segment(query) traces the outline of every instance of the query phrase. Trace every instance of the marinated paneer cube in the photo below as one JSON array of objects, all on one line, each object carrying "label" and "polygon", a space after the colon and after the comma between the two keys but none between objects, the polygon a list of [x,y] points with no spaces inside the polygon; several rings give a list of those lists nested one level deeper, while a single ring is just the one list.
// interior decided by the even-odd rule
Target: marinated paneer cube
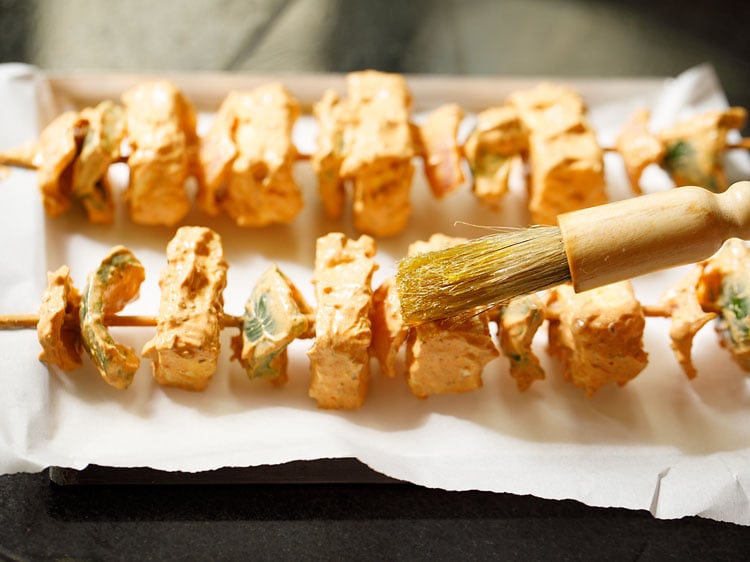
[{"label": "marinated paneer cube", "polygon": [[225,99],[211,128],[201,144],[201,159],[205,172],[205,180],[196,199],[202,210],[214,215],[222,208],[241,226],[258,227],[274,224],[289,224],[299,213],[303,206],[302,196],[293,174],[293,167],[298,155],[292,139],[293,127],[300,113],[299,103],[281,84],[271,83],[247,92],[233,92]]},{"label": "marinated paneer cube", "polygon": [[416,152],[410,120],[411,98],[403,76],[373,71],[354,72],[347,76],[347,98],[341,99],[329,92],[316,107],[320,128],[318,146],[313,161],[318,177],[325,208],[330,216],[340,216],[343,208],[344,184],[353,185],[353,217],[355,228],[364,233],[377,236],[391,236],[405,229],[411,212],[410,192],[413,169],[411,161]]},{"label": "marinated paneer cube", "polygon": [[159,81],[140,84],[124,93],[122,97],[125,108],[127,140],[130,148],[128,163],[130,170],[130,181],[124,197],[129,205],[130,218],[133,222],[146,225],[175,225],[189,212],[190,202],[186,189],[186,182],[189,177],[202,178],[199,159],[199,142],[196,130],[196,116],[192,105],[173,83],[165,81]]},{"label": "marinated paneer cube", "polygon": [[582,132],[590,128],[585,117],[587,110],[584,100],[577,92],[565,86],[548,83],[542,83],[532,89],[517,91],[509,96],[508,103],[517,110],[525,126],[532,134],[545,138],[552,138],[570,132]]},{"label": "marinated paneer cube", "polygon": [[563,86],[547,84],[541,84],[532,90],[516,92],[508,98],[510,105],[516,108],[530,135],[529,148],[530,183],[528,208],[533,223],[554,225],[558,214],[604,203],[608,200],[605,187],[603,152],[589,123],[583,99],[575,92]]},{"label": "marinated paneer cube", "polygon": [[317,400],[318,407],[332,409],[354,409],[360,407],[365,400],[370,376],[369,361],[369,349],[372,338],[372,330],[369,316],[372,300],[371,278],[377,267],[373,259],[375,254],[375,241],[365,234],[355,241],[340,233],[331,233],[317,240],[314,276],[315,293],[317,302],[315,327],[316,335],[314,343],[308,353],[311,365],[312,377],[309,388],[309,396]]},{"label": "marinated paneer cube", "polygon": [[[486,364],[496,358],[499,353],[491,337],[487,315],[482,314],[462,319],[451,319],[420,324],[409,329],[406,350],[407,382],[413,394],[422,399],[435,394],[467,392],[482,387],[482,373]],[[421,241],[413,243],[409,249],[409,255],[441,249],[464,240],[435,234],[428,242]]]},{"label": "marinated paneer cube", "polygon": [[660,136],[665,146],[664,166],[677,186],[693,185],[703,187],[714,192],[722,192],[727,189],[728,183],[723,164],[723,153],[727,144],[727,133],[731,130],[743,128],[746,120],[746,109],[739,107],[733,107],[722,111],[710,111],[681,122],[661,131]]},{"label": "marinated paneer cube", "polygon": [[203,390],[209,383],[216,369],[220,351],[221,318],[223,314],[223,291],[226,285],[226,268],[220,236],[206,227],[181,227],[167,246],[167,265],[161,274],[159,284],[161,291],[159,314],[155,337],[144,345],[142,355],[151,359],[154,378],[159,384],[197,391]]},{"label": "marinated paneer cube", "polygon": [[532,135],[530,157],[532,168],[530,193],[528,205],[532,223],[543,224],[555,225],[559,214],[606,203],[608,199],[606,194],[602,151],[592,130],[581,132],[569,133],[550,139],[540,138]]},{"label": "marinated paneer cube", "polygon": [[549,352],[561,360],[565,379],[582,389],[588,396],[592,396],[602,386],[613,383],[624,385],[640,373],[647,365],[647,355],[643,348],[643,336],[645,324],[643,309],[635,296],[630,282],[621,282],[576,294],[570,285],[562,285],[552,290],[548,304],[549,336]]}]

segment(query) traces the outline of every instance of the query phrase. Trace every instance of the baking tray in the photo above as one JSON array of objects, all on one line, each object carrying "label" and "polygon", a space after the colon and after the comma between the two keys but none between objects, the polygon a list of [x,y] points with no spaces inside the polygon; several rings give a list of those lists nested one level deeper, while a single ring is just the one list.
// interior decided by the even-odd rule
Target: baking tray
[{"label": "baking tray", "polygon": [[[651,509],[659,517],[696,513],[700,507],[676,505],[686,489],[677,477],[687,472],[703,475],[734,463],[750,446],[741,411],[750,399],[744,377],[722,352],[709,328],[696,341],[699,380],[688,383],[669,352],[666,321],[652,319],[647,327],[647,347],[652,357],[648,370],[624,389],[605,388],[591,401],[560,377],[559,367],[545,354],[543,337],[536,345],[549,377],[524,395],[517,392],[502,359],[487,367],[484,389],[464,395],[415,400],[401,379],[382,379],[375,368],[370,396],[360,412],[320,412],[306,395],[306,342],[295,342],[290,350],[290,385],[282,392],[250,385],[239,368],[224,358],[214,382],[202,396],[156,386],[143,365],[131,390],[119,395],[104,385],[90,366],[71,376],[50,373],[36,363],[34,336],[15,335],[5,340],[15,353],[2,366],[30,376],[14,381],[2,401],[10,409],[23,395],[29,419],[18,423],[32,429],[17,438],[11,470],[39,470],[52,465],[51,479],[59,484],[130,480],[226,481],[406,481],[447,490],[475,489],[578,499],[589,504]],[[552,80],[579,90],[590,106],[592,122],[603,144],[611,144],[624,118],[637,108],[657,106],[666,88],[687,83],[678,102],[661,111],[663,120],[685,115],[680,106],[696,112],[725,102],[711,69],[701,68],[679,78],[605,79],[406,76],[414,98],[415,121],[440,103],[457,102],[469,113],[461,134],[470,129],[474,112],[501,102],[509,93]],[[26,277],[22,298],[4,300],[5,312],[26,312],[38,302],[46,270],[68,262],[79,287],[108,246],[125,242],[145,264],[148,275],[139,299],[124,312],[132,314],[154,314],[158,301],[157,277],[172,229],[132,226],[120,211],[115,225],[108,229],[87,224],[80,212],[50,221],[21,186],[9,185],[4,201],[6,224],[16,216],[32,217],[31,225],[20,221],[12,229],[42,257],[14,256]],[[344,92],[343,75],[147,74],[83,73],[56,75],[32,74],[41,86],[36,90],[39,127],[64,109],[81,107],[105,99],[117,99],[130,85],[156,78],[171,78],[201,110],[200,126],[204,132],[219,104],[231,89],[248,89],[271,80],[283,83],[300,101],[306,113],[294,134],[301,152],[312,150],[315,126],[308,112],[327,87]],[[356,237],[349,215],[336,222],[322,218],[309,163],[300,161],[295,171],[308,204],[294,225],[253,231],[233,226],[227,217],[209,218],[193,211],[184,223],[209,225],[222,235],[230,268],[225,300],[228,314],[239,313],[254,279],[269,261],[276,261],[293,278],[310,302],[314,302],[310,280],[315,236],[335,229]],[[417,168],[413,189],[415,216],[403,235],[378,241],[380,267],[374,285],[390,274],[409,243],[437,231],[458,235],[477,234],[470,226],[453,225],[457,218],[473,224],[526,225],[525,190],[515,188],[499,214],[480,207],[467,188],[450,200],[433,201]],[[298,423],[272,444],[246,434],[245,429],[281,412],[298,416]],[[682,274],[676,272],[636,281],[639,296],[647,304]],[[630,196],[617,155],[607,155],[606,164],[612,199]],[[708,516],[726,517],[725,478],[719,477],[710,496]],[[149,336],[148,330],[116,331],[116,338],[138,349]],[[234,429],[220,434],[222,421],[238,422]],[[35,184],[33,173],[18,173],[27,186]],[[95,420],[105,418],[112,424],[98,433]],[[707,496],[703,490],[687,497],[691,501]],[[112,177],[122,185],[121,168]],[[185,426],[196,434],[188,440]],[[137,440],[138,430],[149,437]]]}]

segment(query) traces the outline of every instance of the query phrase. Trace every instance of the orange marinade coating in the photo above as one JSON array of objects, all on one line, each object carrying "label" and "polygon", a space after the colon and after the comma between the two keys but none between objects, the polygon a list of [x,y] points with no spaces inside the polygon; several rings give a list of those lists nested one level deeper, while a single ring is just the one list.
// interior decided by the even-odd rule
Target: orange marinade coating
[{"label": "orange marinade coating", "polygon": [[369,350],[372,338],[372,332],[369,314],[372,300],[371,279],[377,267],[373,259],[376,250],[374,240],[365,234],[356,240],[350,240],[342,233],[332,233],[317,239],[314,275],[313,279],[317,304],[315,326],[316,338],[309,352],[312,376],[309,388],[309,396],[316,399],[320,408],[337,409],[356,409],[364,403],[370,377],[369,360]]},{"label": "orange marinade coating", "polygon": [[[485,365],[497,357],[499,353],[491,337],[487,315],[483,314],[462,319],[452,319],[423,323],[409,329],[406,352],[407,382],[413,394],[423,399],[432,394],[455,393],[471,391],[482,387],[482,373]],[[414,242],[408,250],[411,255],[443,248],[461,242],[461,239],[439,235],[433,235],[428,242]]]},{"label": "orange marinade coating", "polygon": [[273,83],[262,86],[250,92],[233,92],[225,99],[211,128],[202,142],[200,155],[206,178],[197,198],[199,207],[209,214],[216,215],[221,207],[240,225],[256,227],[279,223],[290,223],[303,208],[302,196],[293,176],[293,167],[298,153],[292,139],[293,127],[300,113],[299,103],[282,85]]},{"label": "orange marinade coating", "polygon": [[226,268],[220,236],[206,227],[181,227],[167,246],[167,267],[162,271],[159,282],[161,293],[158,322],[155,337],[144,345],[142,355],[152,360],[154,377],[160,384],[198,391],[205,389],[216,370],[220,349],[221,317],[223,313],[223,291],[226,285]]},{"label": "orange marinade coating", "polygon": [[579,95],[566,87],[548,84],[541,84],[532,90],[517,92],[510,96],[509,103],[518,110],[522,120],[530,133],[529,159],[531,167],[530,193],[528,205],[532,223],[556,225],[558,214],[605,203],[607,199],[604,174],[603,152],[587,119],[585,103]]},{"label": "orange marinade coating", "polygon": [[562,361],[564,377],[591,396],[602,386],[612,383],[623,385],[640,373],[647,365],[647,355],[643,348],[643,335],[645,324],[644,312],[633,292],[632,285],[626,281],[575,294],[571,285],[562,285],[551,290],[548,304],[549,336],[549,352]]},{"label": "orange marinade coating", "polygon": [[411,97],[403,76],[373,71],[354,72],[347,76],[347,98],[341,99],[334,93],[328,91],[314,109],[320,125],[317,148],[311,161],[318,178],[320,193],[329,216],[338,217],[343,210],[344,184],[353,184],[353,218],[355,226],[360,232],[376,236],[390,236],[401,232],[406,226],[411,213],[410,192],[413,169],[411,161],[416,152],[410,121]]},{"label": "orange marinade coating", "polygon": [[68,266],[64,265],[55,271],[48,273],[48,286],[44,293],[39,311],[39,320],[37,324],[37,334],[42,350],[39,356],[40,361],[57,366],[64,371],[70,371],[80,367],[82,363],[82,345],[79,318],[79,313],[81,298],[79,292],[73,285]]},{"label": "orange marinade coating", "polygon": [[86,120],[77,112],[65,112],[52,121],[41,133],[34,159],[38,167],[38,184],[42,196],[45,212],[52,217],[58,216],[68,210],[72,204],[72,166],[77,155],[86,132]]},{"label": "orange marinade coating", "polygon": [[188,213],[190,206],[185,184],[188,178],[192,176],[200,180],[202,176],[198,155],[199,143],[196,131],[196,116],[191,102],[168,80],[141,84],[125,92],[122,97],[126,115],[126,133],[131,152],[128,161],[130,169],[130,180],[125,196],[129,204],[130,217],[135,223],[147,225],[175,225]]},{"label": "orange marinade coating", "polygon": [[691,352],[694,338],[697,332],[708,322],[716,317],[715,313],[705,311],[701,306],[698,296],[698,286],[703,270],[702,266],[697,266],[690,271],[680,282],[666,291],[659,299],[659,305],[665,308],[671,318],[671,323],[669,331],[670,345],[679,364],[689,379],[693,379],[698,374],[692,361]]}]

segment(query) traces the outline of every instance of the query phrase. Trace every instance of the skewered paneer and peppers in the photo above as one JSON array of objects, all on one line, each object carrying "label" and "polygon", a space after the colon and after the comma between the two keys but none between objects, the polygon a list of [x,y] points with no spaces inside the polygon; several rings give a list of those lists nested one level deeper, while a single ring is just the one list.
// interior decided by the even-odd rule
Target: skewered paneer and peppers
[{"label": "skewered paneer and peppers", "polygon": [[124,116],[121,107],[109,101],[105,101],[92,108],[85,108],[80,112],[66,111],[49,124],[42,132],[38,141],[5,154],[6,158],[16,165],[38,168],[38,183],[46,213],[54,217],[66,212],[77,202],[83,206],[90,221],[94,223],[112,223],[114,216],[114,204],[107,174],[109,166],[119,159],[121,144],[124,138]]},{"label": "skewered paneer and peppers", "polygon": [[[646,367],[647,357],[642,345],[646,315],[671,316],[673,328],[670,332],[677,361],[691,379],[696,373],[689,354],[695,332],[716,316],[721,341],[742,369],[750,372],[750,247],[738,240],[730,240],[713,258],[700,263],[653,307],[643,307],[637,300],[628,281],[577,294],[566,284],[535,295],[518,297],[496,309],[474,316],[407,327],[402,323],[396,285],[388,277],[374,293],[370,287],[376,267],[374,239],[364,235],[355,241],[337,232],[322,237],[317,241],[314,279],[317,308],[310,306],[289,278],[273,265],[259,278],[248,299],[242,319],[222,313],[226,266],[218,235],[205,227],[182,227],[169,244],[167,266],[161,277],[162,297],[156,337],[144,347],[143,355],[152,359],[157,383],[198,391],[204,389],[214,373],[219,352],[218,330],[235,325],[241,331],[232,340],[233,355],[252,379],[266,379],[279,386],[287,381],[287,346],[297,338],[316,338],[308,353],[311,367],[309,394],[321,408],[359,408],[366,398],[372,357],[380,363],[382,375],[392,377],[402,370],[412,394],[422,398],[435,394],[465,392],[481,388],[486,365],[502,353],[509,361],[509,373],[521,391],[546,376],[534,348],[534,337],[544,320],[549,323],[548,352],[561,360],[563,376],[590,396],[605,385],[627,383]],[[78,295],[65,265],[49,275],[49,285],[40,308],[37,330],[42,352],[39,359],[64,371],[80,367],[82,346],[108,384],[123,390],[131,383],[139,362],[134,350],[116,343],[106,327],[120,316],[112,316],[137,296],[144,274],[143,267],[128,249],[116,246],[91,275],[82,295]],[[413,243],[409,252],[421,252],[456,243],[458,239],[435,234],[429,241]],[[498,324],[500,352],[491,336],[490,321]],[[404,366],[397,357],[406,346]]]},{"label": "skewered paneer and peppers", "polygon": [[673,349],[688,378],[692,378],[697,374],[690,355],[692,341],[696,333],[712,318],[718,317],[717,328],[722,346],[729,350],[733,358],[743,370],[750,371],[750,251],[744,242],[734,239],[727,242],[712,258],[698,264],[685,277],[676,288],[666,292],[661,300],[671,306],[672,328],[670,332]]},{"label": "skewered paneer and peppers", "polygon": [[[418,125],[411,122],[411,97],[406,80],[398,74],[365,71],[348,74],[346,97],[328,90],[313,109],[318,125],[317,143],[311,159],[324,212],[336,220],[344,214],[348,184],[351,188],[354,225],[360,232],[374,236],[392,236],[404,230],[411,214],[410,193],[416,155],[422,158],[427,182],[435,198],[441,199],[465,184],[462,157],[466,158],[473,175],[472,189],[479,201],[498,209],[509,189],[512,169],[528,169],[528,207],[531,223],[554,224],[559,213],[606,202],[602,150],[589,123],[583,98],[568,88],[551,84],[513,93],[503,104],[478,112],[476,126],[461,147],[458,136],[464,113],[456,104],[441,105]],[[231,92],[220,107],[207,134],[200,140],[196,132],[196,115],[189,99],[170,81],[144,83],[122,94],[123,107],[106,100],[94,108],[62,114],[42,131],[39,142],[0,153],[0,163],[38,169],[38,182],[46,212],[55,217],[80,202],[92,222],[112,222],[115,210],[106,169],[110,164],[126,160],[131,173],[124,196],[132,222],[148,225],[179,225],[190,208],[189,177],[197,182],[196,206],[210,216],[225,210],[239,225],[257,227],[293,221],[303,207],[301,192],[294,179],[293,164],[299,157],[291,135],[301,108],[294,98],[281,84],[271,83],[248,92]],[[721,153],[728,148],[727,132],[745,126],[746,110],[737,107],[702,114],[657,133],[648,131],[648,112],[637,112],[616,141],[633,189],[638,194],[641,173],[651,163],[664,167],[677,185],[694,184],[718,191],[727,188]]]}]

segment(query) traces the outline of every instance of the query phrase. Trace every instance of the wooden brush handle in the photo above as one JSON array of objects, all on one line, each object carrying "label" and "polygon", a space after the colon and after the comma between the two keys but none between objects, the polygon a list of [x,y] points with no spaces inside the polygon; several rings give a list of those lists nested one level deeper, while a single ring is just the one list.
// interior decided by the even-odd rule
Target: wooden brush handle
[{"label": "wooden brush handle", "polygon": [[575,289],[581,291],[660,270],[706,259],[715,253],[728,238],[750,239],[750,180],[733,184],[725,193],[716,194],[699,187],[683,187],[660,193],[642,196],[560,215],[558,219]]}]

